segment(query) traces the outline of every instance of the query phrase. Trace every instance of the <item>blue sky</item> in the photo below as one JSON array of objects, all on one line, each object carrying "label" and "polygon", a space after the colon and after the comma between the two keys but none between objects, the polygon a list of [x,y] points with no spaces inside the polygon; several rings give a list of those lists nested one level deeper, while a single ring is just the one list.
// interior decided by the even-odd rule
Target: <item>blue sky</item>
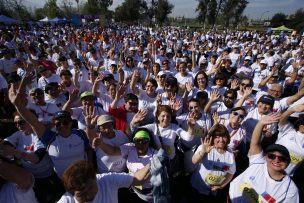
[{"label": "blue sky", "polygon": [[[291,14],[301,7],[304,8],[304,0],[248,0],[249,3],[244,13],[250,18],[257,19],[263,18],[264,19],[271,18],[274,14],[278,12],[282,12],[287,14]],[[198,0],[169,0],[174,6],[173,12],[172,12],[171,16],[176,16],[195,17],[197,14],[195,10],[198,4]],[[42,7],[46,0],[24,0],[25,4],[34,7]],[[113,0],[113,4],[111,8],[113,11],[117,5],[121,4],[125,0]],[[62,0],[57,0],[58,4],[60,5]],[[76,5],[75,0],[69,0],[72,2]],[[86,0],[79,0],[83,2]]]}]

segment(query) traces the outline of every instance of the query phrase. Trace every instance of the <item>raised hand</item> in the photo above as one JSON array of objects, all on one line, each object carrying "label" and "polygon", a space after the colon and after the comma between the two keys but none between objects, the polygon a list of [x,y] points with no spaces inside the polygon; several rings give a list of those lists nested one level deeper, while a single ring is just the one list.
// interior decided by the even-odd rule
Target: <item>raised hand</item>
[{"label": "raised hand", "polygon": [[238,88],[240,84],[239,85],[239,80],[235,79],[234,78],[231,82],[231,89],[237,89]]},{"label": "raised hand", "polygon": [[185,83],[185,87],[187,92],[191,92],[193,88],[193,85],[191,81]]},{"label": "raised hand", "polygon": [[181,109],[183,105],[181,100],[176,100],[175,98],[175,101],[171,104],[170,105],[172,110],[176,111],[176,112]]},{"label": "raised hand", "polygon": [[196,117],[196,113],[194,112],[189,112],[188,115],[188,121],[187,122],[189,127],[194,127],[196,123],[197,119]]},{"label": "raised hand", "polygon": [[247,98],[252,92],[252,88],[250,87],[248,87],[244,89],[244,93],[243,96]]},{"label": "raised hand", "polygon": [[95,107],[91,106],[84,106],[83,113],[83,114],[85,118],[86,124],[89,126],[94,126],[96,124],[98,117],[98,115],[96,115],[95,109],[96,111]]},{"label": "raised hand", "polygon": [[281,116],[282,115],[278,112],[274,113],[271,113],[267,115],[265,115],[262,117],[261,118],[259,122],[263,124],[264,125],[272,124],[273,123],[279,122],[279,120]]},{"label": "raised hand", "polygon": [[76,101],[78,99],[79,91],[78,89],[73,89],[70,95],[69,96],[69,100],[72,101]]},{"label": "raised hand", "polygon": [[148,112],[148,110],[146,109],[140,109],[134,116],[131,122],[131,123],[135,124],[139,123],[144,120]]},{"label": "raised hand", "polygon": [[202,137],[201,140],[203,151],[206,153],[208,153],[215,147],[211,145],[211,142],[212,138],[208,136],[203,139]]},{"label": "raised hand", "polygon": [[217,89],[212,91],[210,96],[210,100],[213,102],[217,101],[220,97],[222,95],[220,95],[218,90]]},{"label": "raised hand", "polygon": [[220,122],[220,118],[217,112],[214,112],[212,115],[212,116],[214,123],[215,124],[219,124]]},{"label": "raised hand", "polygon": [[126,87],[125,85],[119,85],[118,89],[116,93],[117,98],[120,98],[118,99],[122,98],[125,93]]}]

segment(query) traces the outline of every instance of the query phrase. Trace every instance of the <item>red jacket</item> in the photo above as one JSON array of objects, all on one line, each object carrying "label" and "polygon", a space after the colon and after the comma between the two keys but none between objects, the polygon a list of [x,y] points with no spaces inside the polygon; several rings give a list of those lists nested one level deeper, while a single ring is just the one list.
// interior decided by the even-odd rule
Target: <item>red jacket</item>
[{"label": "red jacket", "polygon": [[114,109],[111,108],[111,104],[109,107],[109,112],[114,118],[115,116],[116,124],[116,130],[120,130],[124,132],[125,132],[127,125],[127,112],[124,105],[118,108]]}]

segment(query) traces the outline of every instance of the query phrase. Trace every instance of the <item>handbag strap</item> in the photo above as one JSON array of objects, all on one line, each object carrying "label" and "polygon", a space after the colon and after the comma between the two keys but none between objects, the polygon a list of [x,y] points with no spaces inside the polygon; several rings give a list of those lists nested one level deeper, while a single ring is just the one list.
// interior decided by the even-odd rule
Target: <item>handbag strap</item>
[{"label": "handbag strap", "polygon": [[159,126],[160,125],[156,124],[157,130],[157,135],[159,138],[161,144],[161,148],[164,149],[163,144],[163,142],[159,128]]}]

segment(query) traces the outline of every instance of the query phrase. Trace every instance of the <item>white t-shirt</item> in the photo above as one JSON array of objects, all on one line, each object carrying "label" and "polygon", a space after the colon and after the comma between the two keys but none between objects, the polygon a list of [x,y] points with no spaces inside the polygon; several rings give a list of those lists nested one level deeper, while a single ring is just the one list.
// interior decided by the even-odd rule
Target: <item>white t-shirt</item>
[{"label": "white t-shirt", "polygon": [[279,127],[279,132],[276,144],[280,144],[286,147],[288,150],[290,154],[291,161],[287,168],[285,170],[290,176],[294,176],[293,175],[296,170],[304,160],[304,134],[300,133],[300,132],[295,130],[291,123],[287,122],[283,127]]},{"label": "white t-shirt", "polygon": [[[235,151],[236,149],[241,143],[245,138],[246,140],[246,131],[242,125],[237,129],[233,129],[230,124],[229,120],[223,120],[223,124],[227,129],[229,133],[230,137],[230,143],[228,145],[228,149],[232,150],[230,151]],[[222,124],[222,121],[221,122]]]},{"label": "white t-shirt", "polygon": [[249,157],[250,166],[241,174],[233,180],[230,184],[229,195],[232,203],[255,202],[259,202],[264,203],[271,202],[294,203],[299,202],[299,197],[298,190],[296,186],[287,174],[280,182],[275,180],[270,177],[267,168],[267,164],[264,158],[261,153],[254,155]]},{"label": "white t-shirt", "polygon": [[38,80],[38,88],[40,88],[44,90],[46,85],[49,83],[54,82],[58,82],[56,83],[60,84],[61,79],[59,75],[53,74],[51,76],[47,78],[42,76],[42,78],[41,76]]},{"label": "white t-shirt", "polygon": [[[118,203],[118,189],[121,188],[125,188],[129,187],[132,183],[134,178],[132,175],[124,173],[109,173],[105,174],[98,174],[96,175],[97,181],[98,191],[94,199],[91,203]],[[67,192],[61,198],[58,202],[59,203],[79,203],[71,194]]]},{"label": "white t-shirt", "polygon": [[33,109],[36,113],[38,117],[39,122],[40,122],[46,125],[52,123],[52,120],[56,112],[60,111],[61,109],[55,104],[51,103],[47,103],[43,106],[34,104],[30,102],[27,107],[29,109]]},{"label": "white t-shirt", "polygon": [[48,94],[45,94],[45,99],[46,103],[48,103],[55,104],[58,108],[62,109],[63,105],[67,102],[67,100],[66,96],[62,93],[61,92],[57,98],[50,98]]},{"label": "white t-shirt", "polygon": [[[175,149],[174,142],[177,136],[182,137],[180,138],[186,142],[189,142],[193,140],[193,136],[188,134],[189,133],[185,131],[181,128],[175,124],[169,124],[169,126],[165,128],[158,126],[159,130],[159,134],[157,131],[157,124],[153,123],[155,124],[149,124],[141,127],[146,128],[149,130],[153,133],[153,138],[157,148],[161,148],[163,146],[164,151],[166,152],[170,160],[174,158],[175,156]],[[162,138],[160,142],[159,136],[163,137]],[[131,131],[133,131],[132,127],[131,125]]]},{"label": "white t-shirt", "polygon": [[[129,171],[129,173],[133,174],[144,167],[145,166],[150,163],[153,156],[153,155],[157,153],[157,151],[150,147],[148,149],[147,154],[143,156],[139,156],[138,154],[134,143],[127,143],[125,144],[120,146],[120,148],[122,156],[126,158],[127,160],[127,167]],[[149,188],[153,187],[150,182],[151,181],[147,181],[143,186],[143,188]]]},{"label": "white t-shirt", "polygon": [[229,119],[229,115],[231,111],[231,109],[227,108],[227,106],[223,103],[225,102],[219,101],[214,103],[213,103],[211,107],[211,111],[210,111],[211,113],[216,112],[217,112],[220,118],[225,119]]},{"label": "white t-shirt", "polygon": [[[262,117],[264,115],[262,115],[258,112],[258,108],[256,106],[256,108],[249,112],[245,118],[242,124],[244,128],[246,131],[246,142],[250,142],[251,140],[253,131],[255,127],[258,122]],[[270,128],[273,134],[276,130],[277,126],[276,122],[275,124],[271,124],[266,126],[265,128]]]},{"label": "white t-shirt", "polygon": [[19,189],[17,185],[13,183],[9,182],[7,182],[1,187],[0,194],[0,202],[3,203],[38,203],[35,196],[33,189],[31,188],[27,190],[25,190]]},{"label": "white t-shirt", "polygon": [[[44,149],[45,147],[43,144],[35,134],[25,135],[22,131],[18,131],[4,139],[13,145],[18,150],[22,152],[30,153],[34,153],[36,150],[40,149]],[[25,160],[21,159],[22,166],[27,170],[31,172],[35,178],[44,178],[50,176],[53,172],[53,164],[48,154],[46,153],[42,159],[41,160],[41,161],[35,164]]]},{"label": "white t-shirt", "polygon": [[46,129],[43,136],[42,136],[41,140],[46,147],[48,147],[48,153],[54,165],[54,169],[58,176],[62,177],[64,170],[76,161],[81,160],[87,160],[87,155],[85,149],[85,147],[89,145],[86,136],[80,137],[80,130],[72,129],[70,137],[63,137],[53,132],[49,129]]},{"label": "white t-shirt", "polygon": [[[225,175],[230,174],[234,174],[236,170],[235,160],[232,152],[226,151],[223,154],[219,153],[214,147],[208,154],[204,156],[197,169],[193,174],[191,178],[191,184],[198,192],[202,194],[209,195],[211,191],[210,189],[212,185],[218,185],[222,183],[225,179]],[[198,154],[202,150],[202,146],[200,145],[194,154]]]},{"label": "white t-shirt", "polygon": [[[194,137],[192,141],[190,142],[186,142],[182,143],[187,147],[190,148],[196,145],[201,143],[201,141],[200,139],[206,135],[208,131],[211,127],[212,126],[211,117],[210,115],[203,112],[201,112],[202,116],[197,120],[196,121],[194,128]],[[180,126],[181,126],[183,130],[187,131],[188,129],[188,112],[177,117],[176,119]]]},{"label": "white t-shirt", "polygon": [[[148,96],[144,90],[139,89],[139,93],[138,97],[139,101],[139,109],[145,109],[149,111],[147,112],[154,112],[156,108],[157,105],[156,100],[157,97],[153,98]],[[153,114],[154,113],[148,113],[146,116],[144,121],[147,123],[151,123],[153,122],[155,118]]]},{"label": "white t-shirt", "polygon": [[[122,155],[116,156],[111,156],[106,154],[102,149],[98,148],[96,151],[97,160],[98,172],[98,173],[117,172],[121,172],[125,171],[126,167],[126,160]],[[121,131],[117,130],[113,130],[115,131],[115,137],[110,139],[100,136],[104,143],[105,143],[115,147],[119,147],[129,141],[128,137]]]}]

